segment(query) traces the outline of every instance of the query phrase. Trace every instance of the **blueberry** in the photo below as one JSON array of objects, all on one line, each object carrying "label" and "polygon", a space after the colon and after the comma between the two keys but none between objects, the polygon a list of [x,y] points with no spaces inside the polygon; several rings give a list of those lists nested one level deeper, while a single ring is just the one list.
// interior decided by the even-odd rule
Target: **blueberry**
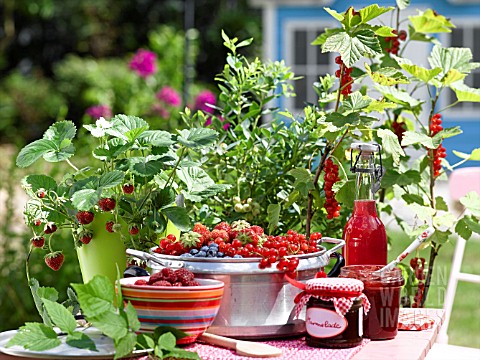
[{"label": "blueberry", "polygon": [[208,254],[204,251],[200,250],[196,255],[193,256],[196,257],[206,257],[207,255]]},{"label": "blueberry", "polygon": [[198,254],[199,250],[197,249],[191,249],[189,253],[192,255],[194,255]]},{"label": "blueberry", "polygon": [[222,252],[217,252],[217,257],[220,258],[224,257],[224,253]]},{"label": "blueberry", "polygon": [[235,258],[243,258],[243,256],[238,254],[236,254],[232,257]]},{"label": "blueberry", "polygon": [[129,266],[124,272],[123,276],[125,277],[123,278],[134,277],[144,276],[148,276],[150,275],[148,271],[147,272],[144,268],[137,266]]},{"label": "blueberry", "polygon": [[217,256],[217,252],[216,248],[215,250],[213,249],[209,249],[207,252],[207,257],[215,257]]},{"label": "blueberry", "polygon": [[194,256],[194,255],[190,253],[183,253],[185,254],[181,254],[180,257],[185,258],[195,257]]},{"label": "blueberry", "polygon": [[200,250],[201,251],[207,252],[209,249],[209,247],[207,246],[202,246]]},{"label": "blueberry", "polygon": [[218,244],[216,243],[212,243],[208,246],[211,248],[217,248],[218,250]]}]

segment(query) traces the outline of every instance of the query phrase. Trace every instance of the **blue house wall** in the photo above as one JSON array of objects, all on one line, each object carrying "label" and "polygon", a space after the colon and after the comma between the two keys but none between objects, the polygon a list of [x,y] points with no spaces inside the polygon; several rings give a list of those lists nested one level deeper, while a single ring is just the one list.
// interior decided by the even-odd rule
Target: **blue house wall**
[{"label": "blue house wall", "polygon": [[[287,49],[285,49],[283,40],[285,36],[285,23],[290,20],[313,20],[318,19],[329,20],[333,18],[323,9],[323,6],[301,5],[297,5],[294,0],[288,5],[285,1],[275,6],[274,43],[274,50],[272,54],[277,60],[287,58]],[[452,164],[457,163],[460,159],[453,154],[452,150],[469,153],[474,149],[480,147],[480,113],[469,116],[455,117],[453,111],[443,116],[444,128],[456,126],[460,126],[463,131],[461,135],[444,140],[444,145],[447,150],[447,160]],[[477,17],[480,21],[480,1],[475,3],[455,4],[444,0],[419,2],[412,0],[410,8],[423,8],[421,9],[431,8],[448,18],[453,18],[453,22],[463,17],[467,18]],[[376,3],[382,6],[394,6],[396,1],[351,1],[341,0],[332,2],[324,6],[334,9],[339,12],[344,12],[348,7],[361,8]],[[464,164],[464,166],[480,166],[478,162],[471,161]],[[277,105],[281,108],[286,107],[282,98]],[[473,61],[480,62],[480,59],[474,57]]]}]

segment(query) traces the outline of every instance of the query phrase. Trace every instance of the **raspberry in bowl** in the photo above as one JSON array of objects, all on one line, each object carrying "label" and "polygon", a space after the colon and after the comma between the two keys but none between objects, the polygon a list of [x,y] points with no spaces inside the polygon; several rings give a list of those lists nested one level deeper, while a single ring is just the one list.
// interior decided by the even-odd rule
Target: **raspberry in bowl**
[{"label": "raspberry in bowl", "polygon": [[186,344],[193,343],[213,322],[219,310],[224,290],[224,282],[211,279],[191,279],[184,273],[178,275],[179,281],[173,278],[174,271],[165,271],[166,277],[160,272],[149,277],[132,277],[120,279],[121,288],[124,302],[130,301],[137,312],[141,326],[139,332],[152,333],[159,326],[170,326],[185,332],[187,336],[177,340],[177,344]]}]

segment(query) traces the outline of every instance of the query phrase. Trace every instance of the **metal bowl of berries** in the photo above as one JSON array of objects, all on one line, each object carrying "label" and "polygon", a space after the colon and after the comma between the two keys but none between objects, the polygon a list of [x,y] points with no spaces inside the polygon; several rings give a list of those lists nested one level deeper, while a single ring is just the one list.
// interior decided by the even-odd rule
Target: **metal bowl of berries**
[{"label": "metal bowl of berries", "polygon": [[[215,334],[243,339],[273,338],[299,335],[305,333],[305,311],[295,320],[293,314],[295,305],[294,300],[300,290],[289,283],[285,278],[285,273],[295,276],[298,281],[304,282],[315,277],[317,273],[330,263],[331,258],[337,259],[328,276],[337,276],[344,263],[343,257],[338,252],[345,244],[343,240],[324,237],[315,232],[307,242],[308,246],[300,250],[305,242],[304,237],[292,232],[282,237],[267,237],[246,256],[237,251],[221,257],[214,256],[225,249],[211,238],[204,245],[195,247],[198,252],[189,250],[179,255],[162,254],[160,247],[152,248],[144,259],[148,261],[153,273],[159,271],[164,267],[185,268],[194,273],[196,278],[220,280],[225,284],[224,295],[220,309],[208,331]],[[279,249],[286,248],[298,250],[296,254]],[[323,244],[333,244],[328,250]],[[204,252],[206,256],[198,256],[199,252]],[[171,239],[174,244],[179,241]],[[230,239],[230,245],[235,240]],[[248,242],[241,247],[247,247]]]}]

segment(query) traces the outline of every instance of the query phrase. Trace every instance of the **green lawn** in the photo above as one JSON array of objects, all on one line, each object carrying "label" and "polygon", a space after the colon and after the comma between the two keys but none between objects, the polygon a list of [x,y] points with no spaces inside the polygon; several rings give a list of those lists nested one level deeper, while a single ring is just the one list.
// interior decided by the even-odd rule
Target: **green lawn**
[{"label": "green lawn", "polygon": [[[455,299],[448,330],[449,340],[449,344],[463,346],[480,348],[480,285],[459,281],[457,289]],[[444,245],[440,250],[439,255],[435,262],[435,267],[431,286],[425,307],[442,308],[449,278],[452,260],[455,247],[455,240]],[[466,247],[461,270],[467,273],[480,274],[480,262],[478,258],[480,254],[480,239],[476,238],[468,241]],[[410,240],[406,239],[399,239],[393,243],[389,251],[389,257],[392,259],[398,255],[408,244]],[[421,251],[418,256],[423,257],[428,260],[430,248]],[[404,261],[407,265],[411,257],[416,255],[411,255]]]}]

